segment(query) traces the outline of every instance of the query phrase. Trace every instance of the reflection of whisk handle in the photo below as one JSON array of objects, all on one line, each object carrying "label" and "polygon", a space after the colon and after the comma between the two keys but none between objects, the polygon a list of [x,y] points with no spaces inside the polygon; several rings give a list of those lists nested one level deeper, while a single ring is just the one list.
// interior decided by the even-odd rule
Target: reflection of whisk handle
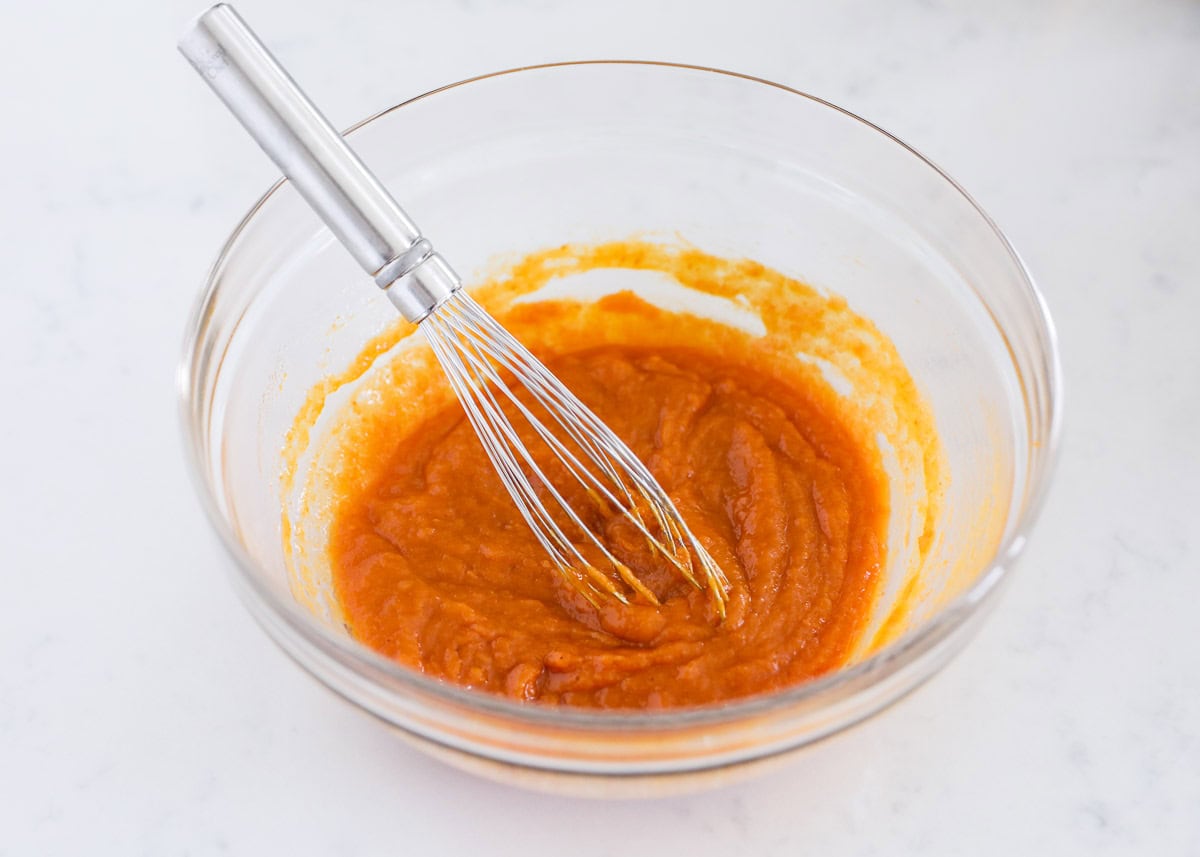
[{"label": "reflection of whisk handle", "polygon": [[179,49],[363,268],[387,291],[407,319],[417,322],[458,287],[458,277],[421,237],[419,229],[231,6],[218,3],[199,16],[180,41]]}]

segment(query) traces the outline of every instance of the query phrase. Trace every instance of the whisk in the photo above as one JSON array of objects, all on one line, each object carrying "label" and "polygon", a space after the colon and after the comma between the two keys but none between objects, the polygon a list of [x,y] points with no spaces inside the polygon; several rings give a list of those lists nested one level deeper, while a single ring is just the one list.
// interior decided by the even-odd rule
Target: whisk
[{"label": "whisk", "polygon": [[[652,550],[708,595],[719,616],[724,617],[729,583],[720,568],[686,524],[672,501],[636,455],[528,350],[461,288],[461,281],[397,203],[304,94],[232,7],[220,3],[200,15],[179,43],[179,49],[407,320],[416,324],[436,356],[488,456],[518,510],[562,577],[597,608],[607,596],[628,604],[631,597],[658,605],[655,595],[616,554],[607,539],[584,521],[599,513],[626,521]],[[524,419],[556,463],[555,472],[577,484],[568,486],[551,478],[522,440],[508,413]],[[566,498],[581,488],[595,510],[587,517]],[[528,391],[520,396],[508,379]]]}]

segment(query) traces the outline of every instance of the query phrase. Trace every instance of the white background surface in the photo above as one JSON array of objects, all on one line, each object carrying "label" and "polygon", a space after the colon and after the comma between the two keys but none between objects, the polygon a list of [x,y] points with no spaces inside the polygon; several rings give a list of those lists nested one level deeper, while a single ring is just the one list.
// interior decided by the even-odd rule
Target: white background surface
[{"label": "white background surface", "polygon": [[1065,367],[1067,424],[1057,480],[1017,577],[982,634],[954,664],[914,697],[769,776],[709,794],[661,801],[601,803],[528,794],[473,779],[420,756],[299,672],[250,621],[225,579],[226,560],[202,516],[183,467],[173,377],[185,317],[219,244],[274,174],[172,49],[195,6],[192,2],[5,3],[0,8],[0,192],[5,275],[0,287],[0,519],[4,546],[0,664],[0,854],[640,854],[1183,854],[1200,854],[1200,335],[1200,5],[1194,2],[1028,3],[557,2],[244,0],[241,8],[339,125],[446,82],[508,66],[576,58],[654,58],[723,67],[770,78],[833,100],[897,133],[952,172],[1005,228],[1040,282],[1059,326]]}]

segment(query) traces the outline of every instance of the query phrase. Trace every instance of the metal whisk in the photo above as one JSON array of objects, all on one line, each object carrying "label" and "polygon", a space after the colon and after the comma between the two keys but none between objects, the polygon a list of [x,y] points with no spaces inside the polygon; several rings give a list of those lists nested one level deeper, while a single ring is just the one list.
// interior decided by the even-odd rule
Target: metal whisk
[{"label": "metal whisk", "polygon": [[[232,8],[221,3],[201,14],[179,43],[180,50],[408,321],[416,323],[437,357],[495,469],[527,524],[564,578],[595,606],[607,595],[627,603],[630,592],[655,605],[658,600],[584,517],[618,518],[628,523],[650,548],[696,586],[707,591],[719,615],[724,616],[728,582],[718,565],[688,528],[673,503],[642,462],[531,353],[461,288],[461,280]],[[518,433],[509,412],[523,419],[569,484],[553,480]],[[589,517],[567,499],[581,488],[593,508]]]}]

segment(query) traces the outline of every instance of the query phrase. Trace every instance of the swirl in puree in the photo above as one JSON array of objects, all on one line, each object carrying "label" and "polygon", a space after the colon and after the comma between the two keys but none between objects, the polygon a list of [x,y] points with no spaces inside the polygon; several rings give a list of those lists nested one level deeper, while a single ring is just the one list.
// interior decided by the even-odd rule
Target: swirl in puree
[{"label": "swirl in puree", "polygon": [[[589,521],[662,603],[589,603],[561,578],[518,512],[425,346],[391,351],[413,328],[401,323],[371,345],[350,377],[323,384],[296,422],[305,430],[333,388],[353,376],[360,388],[338,414],[324,452],[320,479],[328,497],[326,553],[330,585],[340,619],[355,638],[391,659],[449,682],[526,701],[588,707],[638,709],[700,705],[777,690],[832,671],[871,646],[872,618],[888,556],[891,485],[881,445],[884,440],[901,463],[892,478],[915,476],[927,487],[916,517],[920,551],[927,549],[936,512],[941,463],[932,418],[890,340],[842,301],[748,260],[723,260],[691,248],[628,241],[588,247],[567,246],[528,257],[472,293],[622,438],[650,469],[731,581],[727,614],[721,621],[708,598],[668,565],[597,518]],[[765,334],[659,306],[625,290],[588,301],[566,298],[519,300],[559,277],[614,268],[661,272],[687,288],[728,300],[760,319]],[[522,419],[512,420],[533,450],[534,442]],[[582,489],[568,498],[576,508],[588,508]]]}]

